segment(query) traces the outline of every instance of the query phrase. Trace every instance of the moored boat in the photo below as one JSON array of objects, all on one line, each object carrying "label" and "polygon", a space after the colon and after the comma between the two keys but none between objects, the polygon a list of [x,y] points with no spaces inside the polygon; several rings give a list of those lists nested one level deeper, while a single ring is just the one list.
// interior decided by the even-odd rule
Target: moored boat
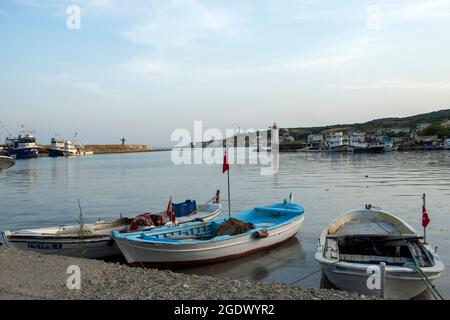
[{"label": "moored boat", "polygon": [[0,155],[0,171],[5,170],[9,168],[15,164],[15,160],[11,157],[7,156],[4,156]]},{"label": "moored boat", "polygon": [[174,268],[208,264],[233,259],[266,249],[283,242],[295,236],[299,230],[304,220],[304,209],[299,205],[285,201],[285,203],[253,208],[253,210],[233,214],[233,218],[223,218],[207,222],[194,222],[176,227],[167,227],[146,231],[125,234],[115,231],[112,236],[128,263],[132,265]]},{"label": "moored boat", "polygon": [[16,159],[25,159],[34,158],[38,157],[38,151],[39,147],[36,143],[36,138],[29,133],[22,133],[15,138],[8,137],[5,142],[5,149],[8,155]]},{"label": "moored boat", "polygon": [[57,140],[56,138],[52,138],[51,141],[51,143],[49,149],[48,148],[49,157],[57,157],[64,156],[64,147],[65,141],[63,140]]},{"label": "moored boat", "polygon": [[[335,220],[323,230],[315,257],[323,270],[323,278],[340,289],[366,295],[381,295],[388,299],[409,299],[418,295],[427,289],[427,281],[431,282],[439,278],[445,267],[439,257],[429,244],[425,243],[415,230],[401,219],[385,211],[368,206],[367,205],[366,208],[347,212]],[[380,268],[381,265],[385,266],[384,283],[384,288],[369,285],[374,268]]]},{"label": "moored boat", "polygon": [[120,255],[120,252],[111,237],[111,231],[127,232],[142,229],[148,229],[157,228],[167,223],[176,225],[185,223],[196,220],[201,221],[207,221],[218,217],[222,213],[220,203],[206,203],[187,214],[176,217],[175,223],[171,222],[166,212],[155,214],[146,213],[138,216],[133,219],[122,217],[116,220],[110,221],[100,221],[90,224],[61,226],[55,227],[19,230],[14,232],[6,231],[2,233],[5,244],[14,249],[26,251],[34,251],[43,254],[55,254],[74,257],[95,258],[106,258]]}]

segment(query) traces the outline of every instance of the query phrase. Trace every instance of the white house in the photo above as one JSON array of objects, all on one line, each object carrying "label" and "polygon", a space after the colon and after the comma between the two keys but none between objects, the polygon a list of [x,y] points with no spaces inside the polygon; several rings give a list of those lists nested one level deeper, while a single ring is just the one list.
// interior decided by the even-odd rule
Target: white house
[{"label": "white house", "polygon": [[419,123],[421,124],[417,124],[416,129],[418,131],[422,131],[431,126],[431,123]]}]

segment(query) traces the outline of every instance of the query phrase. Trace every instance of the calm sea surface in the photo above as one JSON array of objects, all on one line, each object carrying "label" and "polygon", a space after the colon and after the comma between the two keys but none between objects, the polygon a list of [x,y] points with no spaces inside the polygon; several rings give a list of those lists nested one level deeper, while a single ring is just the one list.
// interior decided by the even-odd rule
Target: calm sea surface
[{"label": "calm sea surface", "polygon": [[[431,243],[438,247],[438,252],[447,268],[444,274],[436,283],[437,288],[446,298],[450,297],[450,151],[436,152],[396,152],[376,155],[328,154],[280,154],[280,172],[273,176],[261,176],[259,168],[254,165],[235,165],[231,167],[231,194],[233,211],[248,209],[258,205],[280,202],[293,192],[296,201],[306,209],[305,222],[297,237],[275,249],[230,262],[183,271],[231,278],[290,283],[319,269],[313,257],[320,232],[336,216],[348,210],[358,208],[370,203],[398,215],[420,230],[421,216],[421,193],[427,193],[427,205],[431,218],[428,236]],[[28,227],[50,226],[75,223],[79,212],[77,200],[81,202],[85,219],[91,221],[118,217],[120,213],[131,217],[143,212],[164,210],[171,195],[176,203],[190,198],[202,202],[211,198],[217,189],[222,190],[222,201],[226,212],[226,175],[221,174],[221,165],[173,165],[170,152],[156,153],[103,155],[81,158],[43,158],[17,161],[15,166],[0,174],[0,230],[11,230]],[[319,287],[320,272],[297,284],[308,287]]]}]

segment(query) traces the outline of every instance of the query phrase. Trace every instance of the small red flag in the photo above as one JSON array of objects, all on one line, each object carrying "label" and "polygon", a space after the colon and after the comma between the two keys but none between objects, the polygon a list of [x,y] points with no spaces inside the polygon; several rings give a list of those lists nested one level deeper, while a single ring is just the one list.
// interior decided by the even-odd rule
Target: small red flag
[{"label": "small red flag", "polygon": [[224,155],[223,168],[223,173],[227,172],[229,170],[228,155],[226,151]]},{"label": "small red flag", "polygon": [[427,211],[424,205],[422,208],[422,224],[423,228],[427,228],[428,224],[429,226],[430,220],[430,219]]},{"label": "small red flag", "polygon": [[171,196],[167,207],[167,208],[166,212],[168,216],[173,223],[175,223],[176,219],[175,213],[173,211],[172,201],[172,197]]}]

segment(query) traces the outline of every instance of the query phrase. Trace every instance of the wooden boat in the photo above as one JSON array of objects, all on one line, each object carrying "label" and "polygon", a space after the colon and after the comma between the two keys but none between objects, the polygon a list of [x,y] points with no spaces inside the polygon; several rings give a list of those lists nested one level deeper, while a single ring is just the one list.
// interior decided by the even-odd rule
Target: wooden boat
[{"label": "wooden boat", "polygon": [[9,168],[15,164],[15,160],[11,157],[7,156],[4,156],[0,155],[0,171],[5,170]]},{"label": "wooden boat", "polygon": [[[195,222],[173,228],[167,227],[152,230],[126,234],[114,231],[112,236],[128,263],[137,266],[165,267],[174,268],[208,264],[233,259],[266,249],[283,242],[295,236],[304,220],[304,209],[299,205],[285,201],[285,203],[260,207],[233,215],[232,219],[224,218],[208,222]],[[219,232],[232,224],[240,224],[239,228],[243,229],[242,233],[234,231],[224,234]]]},{"label": "wooden boat", "polygon": [[[139,226],[142,217],[150,216],[150,214],[144,214],[133,219],[122,217],[116,220],[107,222],[101,221],[91,224],[85,224],[81,229],[79,225],[74,225],[44,228],[19,230],[12,232],[6,231],[2,233],[4,241],[7,246],[18,250],[33,251],[45,254],[55,254],[74,257],[95,258],[106,258],[120,255],[120,251],[111,238],[111,231],[129,232],[130,226],[136,223],[137,228],[146,229],[151,229],[159,227],[156,223],[152,226],[145,225]],[[197,211],[189,215],[177,217],[175,224],[183,224],[193,220],[204,221],[208,221],[217,218],[221,213],[221,203],[208,203],[198,207]],[[162,217],[163,224],[167,221],[172,224],[167,216],[166,211],[155,215],[151,215],[153,220],[154,217]]]},{"label": "wooden boat", "polygon": [[[367,205],[365,209],[351,211],[339,217],[323,230],[319,240],[318,249],[315,257],[323,269],[323,279],[340,289],[367,295],[380,295],[388,299],[409,299],[418,295],[427,289],[426,278],[431,282],[438,278],[444,270],[444,266],[439,257],[430,246],[422,241],[422,239],[412,227],[398,217]],[[384,283],[384,288],[367,285],[373,278],[369,279],[373,272],[373,266],[378,267],[385,264],[385,275],[380,283]]]},{"label": "wooden boat", "polygon": [[114,230],[126,231],[131,221],[129,218],[121,218],[110,222],[101,221],[91,224],[86,224],[81,229],[80,225],[72,225],[55,227],[32,229],[25,229],[12,232],[4,231],[3,234],[4,243],[9,247],[17,250],[28,251],[34,251],[43,254],[54,254],[74,257],[95,258],[103,258],[120,255],[120,252],[110,237],[110,233]]}]

